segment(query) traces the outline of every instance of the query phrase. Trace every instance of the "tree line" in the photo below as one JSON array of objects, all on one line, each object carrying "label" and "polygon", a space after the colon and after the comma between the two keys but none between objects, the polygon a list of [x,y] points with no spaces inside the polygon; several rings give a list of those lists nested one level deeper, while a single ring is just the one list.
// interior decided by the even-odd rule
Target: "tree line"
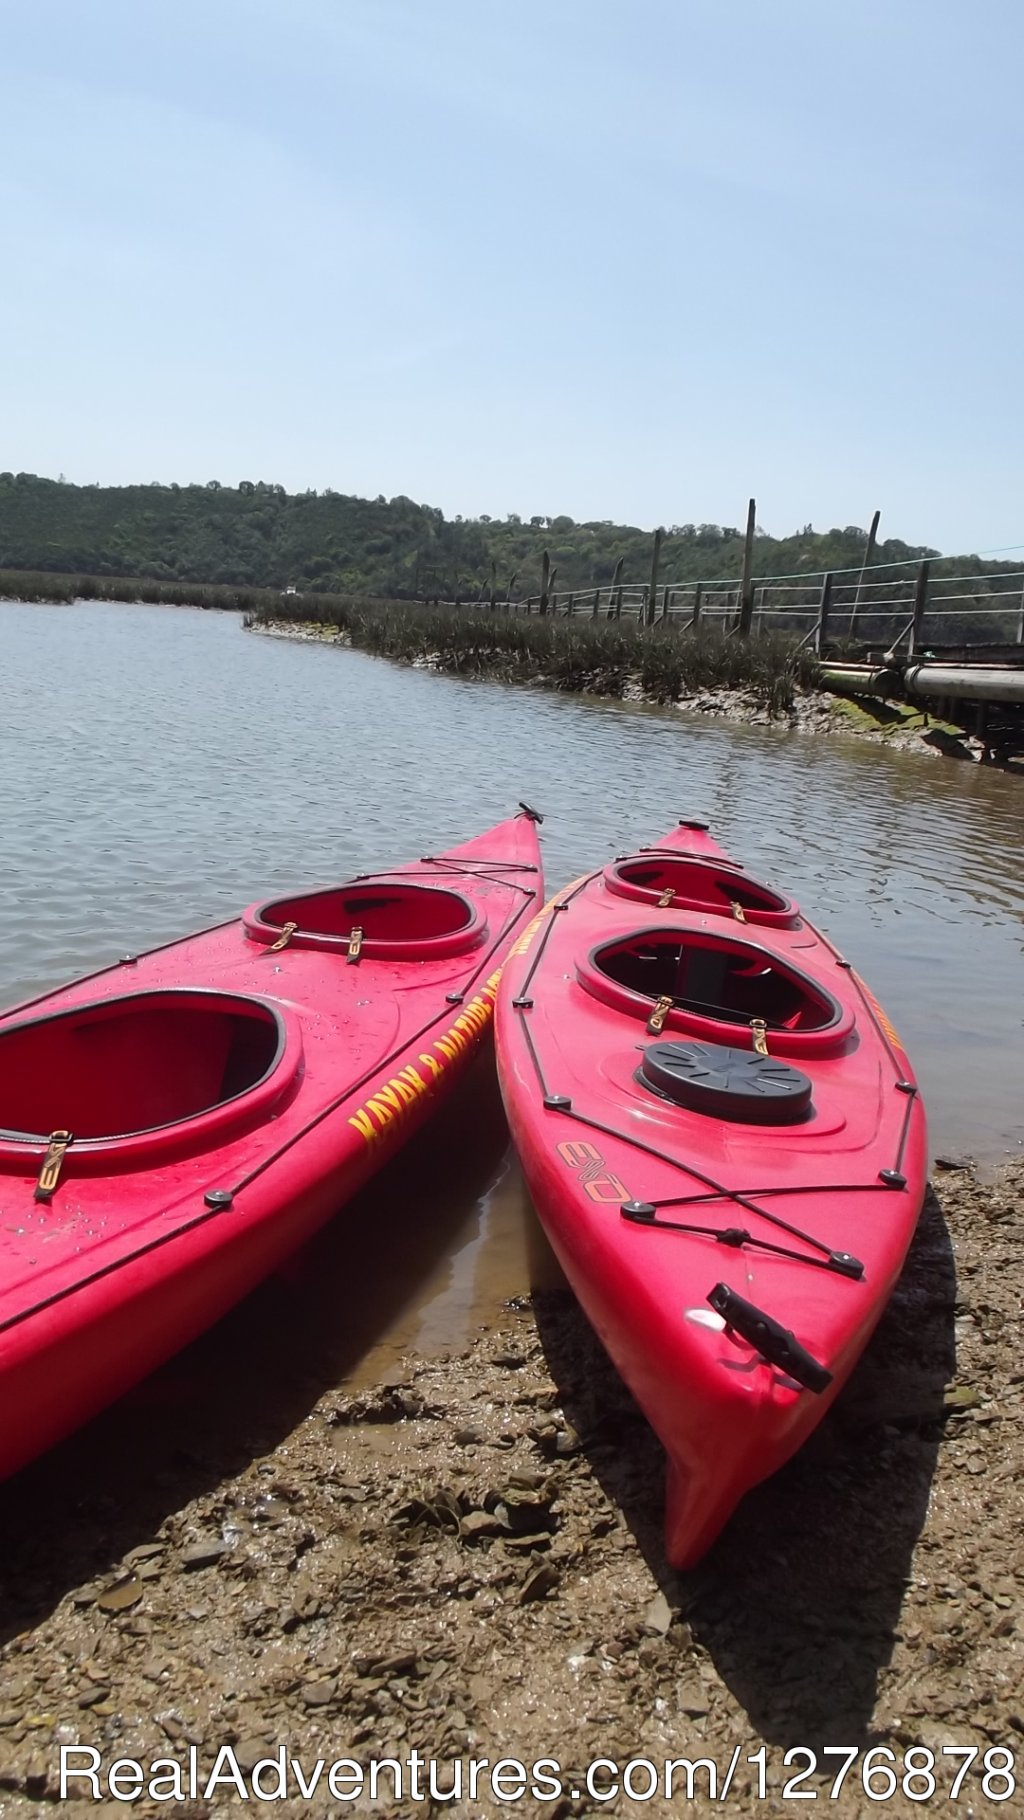
[{"label": "tree line", "polygon": [[[81,486],[24,473],[0,472],[0,568],[107,577],[147,577],[167,585],[201,583],[413,600],[468,601],[491,589],[499,601],[539,592],[544,552],[549,555],[552,587],[562,590],[607,586],[619,571],[625,580],[642,581],[650,573],[651,531],[607,521],[576,522],[569,516],[446,518],[441,509],[400,496],[369,500],[328,490],[293,493],[267,481],[179,485]],[[854,568],[862,557],[866,533],[857,525],[817,532],[809,524],[789,537],[757,535],[753,568],[762,576]],[[682,524],[667,527],[661,546],[660,579],[670,584],[738,575],[742,561],[742,535],[734,525]],[[899,563],[934,553],[892,538],[877,546],[875,564]]]}]

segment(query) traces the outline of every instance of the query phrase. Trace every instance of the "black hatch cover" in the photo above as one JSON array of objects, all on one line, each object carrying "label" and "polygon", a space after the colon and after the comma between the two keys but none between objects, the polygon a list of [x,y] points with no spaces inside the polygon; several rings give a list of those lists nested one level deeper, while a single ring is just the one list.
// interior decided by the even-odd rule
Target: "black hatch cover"
[{"label": "black hatch cover", "polygon": [[645,1048],[637,1079],[643,1086],[687,1109],[745,1122],[780,1124],[801,1120],[810,1107],[812,1087],[808,1076],[779,1059],[749,1050],[715,1044],[691,1042],[658,1042]]}]

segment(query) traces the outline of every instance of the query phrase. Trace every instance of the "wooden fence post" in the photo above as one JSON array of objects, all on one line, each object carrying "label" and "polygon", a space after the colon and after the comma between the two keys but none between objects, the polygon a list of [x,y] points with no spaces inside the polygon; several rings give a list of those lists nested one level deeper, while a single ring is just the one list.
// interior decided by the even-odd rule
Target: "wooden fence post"
[{"label": "wooden fence post", "polygon": [[921,563],[916,580],[913,607],[913,617],[908,648],[908,655],[915,655],[921,643],[928,600],[930,571],[930,562],[926,560]]},{"label": "wooden fence post", "polygon": [[872,519],[868,535],[850,618],[849,633],[853,634],[859,612],[866,570],[870,567],[873,560],[881,511],[876,509]]},{"label": "wooden fence post", "polygon": [[739,597],[739,618],[738,629],[740,636],[746,637],[750,635],[753,612],[753,594],[752,581],[753,549],[756,514],[756,501],[751,497],[748,507],[748,514],[744,545],[743,565]]},{"label": "wooden fence post", "polygon": [[700,582],[695,584],[692,616],[689,629],[696,630],[700,620],[703,588]]},{"label": "wooden fence post", "polygon": [[833,574],[829,572],[824,575],[820,594],[818,619],[814,631],[813,643],[816,654],[820,655],[826,642],[833,584]]},{"label": "wooden fence post", "polygon": [[643,624],[648,625],[653,624],[654,620],[663,529],[660,527],[655,530],[652,554],[651,576],[646,608],[643,615]]},{"label": "wooden fence post", "polygon": [[538,610],[541,615],[546,614],[548,609],[548,593],[550,581],[550,558],[548,553],[545,549],[542,553],[542,572],[541,589]]}]

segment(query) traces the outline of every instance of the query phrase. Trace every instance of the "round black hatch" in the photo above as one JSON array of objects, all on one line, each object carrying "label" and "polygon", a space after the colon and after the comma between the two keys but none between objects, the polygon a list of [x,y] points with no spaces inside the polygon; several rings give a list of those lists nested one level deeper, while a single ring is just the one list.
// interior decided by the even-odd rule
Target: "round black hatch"
[{"label": "round black hatch", "polygon": [[694,1042],[659,1042],[646,1047],[637,1077],[641,1085],[687,1109],[743,1122],[781,1124],[800,1120],[810,1108],[812,1087],[808,1077],[782,1060],[746,1049]]}]

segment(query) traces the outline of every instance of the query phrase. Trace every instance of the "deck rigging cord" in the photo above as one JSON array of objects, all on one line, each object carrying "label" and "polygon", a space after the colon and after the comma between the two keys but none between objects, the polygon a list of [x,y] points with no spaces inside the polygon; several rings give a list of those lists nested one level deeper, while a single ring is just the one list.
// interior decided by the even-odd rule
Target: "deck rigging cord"
[{"label": "deck rigging cord", "polygon": [[[907,1096],[893,1167],[881,1170],[873,1182],[779,1186],[757,1190],[729,1188],[687,1162],[633,1135],[576,1110],[570,1096],[552,1091],[525,1014],[535,1007],[529,991],[555,924],[555,912],[567,912],[572,901],[599,873],[594,871],[551,902],[543,935],[512,1005],[519,1017],[525,1045],[541,1091],[543,1106],[644,1153],[705,1185],[703,1194],[651,1201],[637,1199],[621,1204],[622,1218],[649,1229],[706,1237],[736,1248],[751,1245],[858,1281],[864,1278],[864,1264],[851,1253],[834,1248],[758,1203],[770,1195],[809,1193],[870,1193],[906,1187],[901,1168],[918,1088],[904,1078],[896,1051],[866,991],[849,962],[845,961],[826,937],[822,942],[850,977],[897,1073],[896,1090]],[[811,1256],[758,1238],[743,1227],[708,1227],[657,1218],[660,1208],[721,1201],[739,1206],[820,1254]],[[646,1027],[651,1034],[659,1034],[675,1001],[665,994],[656,1001]],[[753,1047],[758,1053],[767,1054],[765,1020],[751,1021]]]}]

